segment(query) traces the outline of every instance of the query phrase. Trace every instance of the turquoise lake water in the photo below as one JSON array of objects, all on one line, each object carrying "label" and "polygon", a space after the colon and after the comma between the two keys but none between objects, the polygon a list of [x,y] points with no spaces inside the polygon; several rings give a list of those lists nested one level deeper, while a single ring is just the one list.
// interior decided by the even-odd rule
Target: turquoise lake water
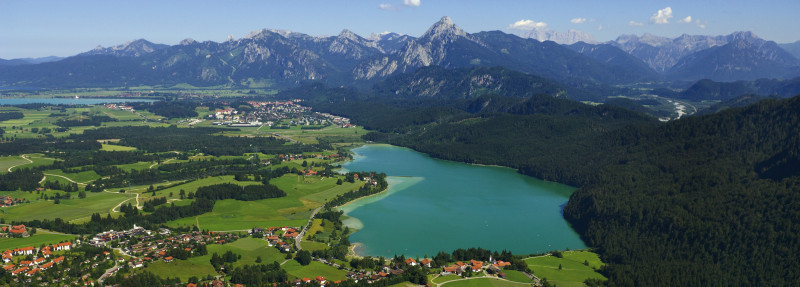
[{"label": "turquoise lake water", "polygon": [[410,149],[386,145],[367,145],[353,150],[357,154],[352,161],[343,165],[344,170],[359,171],[378,171],[388,174],[389,190],[379,195],[360,199],[341,207],[350,218],[344,224],[361,230],[350,236],[350,241],[358,243],[356,250],[360,255],[381,256],[388,257],[403,254],[407,256],[434,256],[439,250],[449,252],[458,248],[480,247],[499,251],[505,249],[517,254],[539,253],[552,250],[577,249],[586,247],[579,237],[563,218],[561,209],[575,188],[522,175],[509,168],[472,165],[435,159]]}]

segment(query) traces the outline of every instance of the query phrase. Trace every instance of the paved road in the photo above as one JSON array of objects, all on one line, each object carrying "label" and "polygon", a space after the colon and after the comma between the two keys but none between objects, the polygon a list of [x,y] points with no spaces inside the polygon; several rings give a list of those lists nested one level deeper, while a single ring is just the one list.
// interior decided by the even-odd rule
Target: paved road
[{"label": "paved road", "polygon": [[317,212],[324,207],[324,205],[317,208],[313,211],[307,224],[295,239],[295,242],[297,250],[301,250],[300,242],[308,229],[312,225],[313,219]]},{"label": "paved road", "polygon": [[102,286],[104,280],[109,277],[115,272],[118,270],[119,267],[116,262],[115,264],[116,265],[106,270],[105,271],[103,275],[97,280],[100,286],[101,285]]}]

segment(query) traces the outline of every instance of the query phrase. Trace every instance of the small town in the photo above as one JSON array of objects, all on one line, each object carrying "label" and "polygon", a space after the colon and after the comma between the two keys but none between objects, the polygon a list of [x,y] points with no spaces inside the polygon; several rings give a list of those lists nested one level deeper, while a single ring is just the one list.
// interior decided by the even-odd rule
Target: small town
[{"label": "small town", "polygon": [[[243,233],[207,232],[195,231],[177,234],[166,228],[151,231],[135,225],[131,230],[117,231],[111,230],[94,235],[49,245],[22,247],[3,251],[3,276],[11,276],[13,281],[25,285],[29,284],[41,286],[118,286],[114,284],[103,284],[111,277],[123,272],[126,276],[137,276],[135,270],[157,262],[170,263],[208,254],[208,246],[232,243],[244,237],[256,238],[267,242],[267,248],[274,248],[287,255],[283,264],[291,260],[301,260],[295,242],[300,239],[300,227],[282,227],[254,228]],[[298,278],[281,283],[298,286],[335,286],[347,281],[373,283],[395,277],[400,278],[411,268],[424,275],[445,276],[506,278],[504,271],[512,263],[491,259],[487,261],[470,260],[466,262],[456,261],[449,265],[439,266],[430,258],[417,259],[400,257],[391,259],[377,258],[362,258],[360,264],[358,258],[353,259],[352,266],[343,265],[314,256],[309,259],[346,271],[345,279],[331,281],[320,275],[309,278]],[[172,286],[246,286],[226,281],[226,269],[223,263],[217,266],[220,275],[178,283]],[[3,230],[15,234],[27,235],[28,229],[23,224],[9,227],[3,225]],[[534,282],[533,286],[540,286],[539,279],[527,272]],[[369,260],[368,266],[374,268],[364,268],[364,260]],[[216,257],[216,252],[212,258],[212,266]]]}]

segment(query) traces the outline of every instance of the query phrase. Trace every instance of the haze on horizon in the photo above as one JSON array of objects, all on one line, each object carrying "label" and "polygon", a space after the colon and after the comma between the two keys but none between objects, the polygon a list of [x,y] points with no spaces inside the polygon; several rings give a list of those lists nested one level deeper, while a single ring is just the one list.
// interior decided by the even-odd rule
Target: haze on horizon
[{"label": "haze on horizon", "polygon": [[290,30],[311,35],[336,35],[345,28],[363,37],[387,31],[418,37],[443,16],[448,16],[468,33],[495,30],[519,34],[535,29],[558,31],[576,30],[591,34],[599,43],[612,40],[623,34],[651,34],[668,37],[676,37],[682,34],[699,35],[725,35],[737,31],[751,31],[762,38],[780,43],[788,43],[800,40],[795,28],[800,26],[800,19],[794,15],[800,6],[800,2],[791,0],[777,0],[766,3],[755,1],[692,1],[684,0],[662,1],[559,1],[395,0],[324,1],[320,0],[288,1],[159,1],[113,2],[92,0],[76,2],[47,0],[43,1],[0,1],[0,15],[4,20],[0,32],[0,58],[6,59],[54,56],[66,57],[90,50],[98,46],[109,47],[137,39],[145,39],[152,42],[173,45],[186,38],[197,40],[223,42],[230,35],[237,39],[262,28]]}]

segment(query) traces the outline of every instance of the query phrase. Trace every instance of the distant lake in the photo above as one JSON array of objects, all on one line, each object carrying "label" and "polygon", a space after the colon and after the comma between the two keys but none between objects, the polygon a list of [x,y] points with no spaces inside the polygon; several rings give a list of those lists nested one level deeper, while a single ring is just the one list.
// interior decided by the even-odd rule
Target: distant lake
[{"label": "distant lake", "polygon": [[156,100],[148,99],[131,99],[109,98],[77,98],[79,99],[71,98],[0,98],[0,105],[11,105],[28,104],[39,103],[57,105],[91,105],[111,103],[141,102],[152,102]]},{"label": "distant lake", "polygon": [[449,252],[458,248],[480,247],[499,251],[505,249],[517,254],[537,253],[553,250],[578,249],[587,247],[562,217],[562,208],[575,188],[522,175],[509,168],[472,165],[435,159],[410,149],[386,145],[366,145],[353,150],[357,154],[352,161],[343,165],[344,169],[354,171],[378,171],[387,173],[390,186],[388,191],[376,196],[359,199],[340,208],[350,217],[345,222],[349,227],[362,229],[350,236],[350,241],[360,243],[356,250],[360,255],[381,256],[388,257],[403,254],[407,256],[434,256],[439,250]]}]

